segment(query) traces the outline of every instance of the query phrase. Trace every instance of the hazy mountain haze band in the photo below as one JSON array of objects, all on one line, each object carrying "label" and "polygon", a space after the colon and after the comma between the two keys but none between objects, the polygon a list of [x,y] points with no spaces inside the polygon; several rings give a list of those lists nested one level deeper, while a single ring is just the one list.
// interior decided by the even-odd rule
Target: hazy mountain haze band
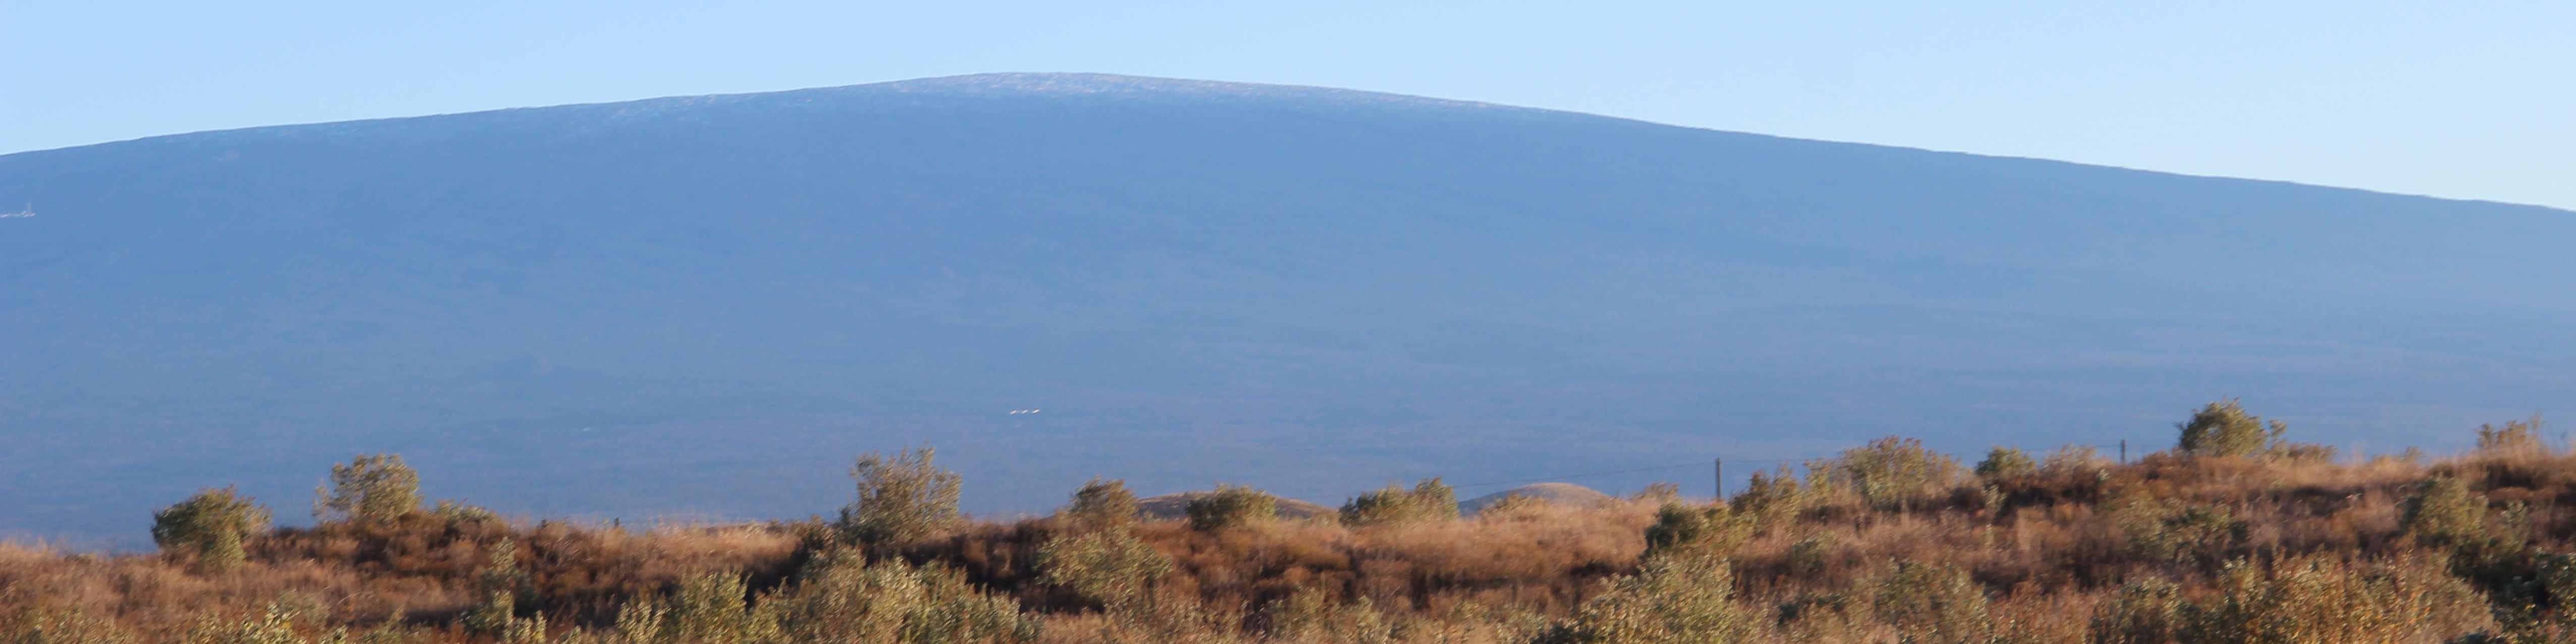
[{"label": "hazy mountain haze band", "polygon": [[966,476],[970,510],[1042,512],[1091,475],[1119,476],[1149,494],[1244,482],[1328,504],[1393,479],[1497,480],[1725,455],[1813,456],[1880,434],[1920,435],[1944,449],[2162,439],[2193,404],[2237,394],[2323,443],[2351,446],[2457,443],[2458,428],[2554,409],[2576,392],[2571,213],[2553,209],[1700,130],[1552,111],[1350,91],[1081,74],[1001,74],[832,88],[206,132],[0,156],[0,207],[28,203],[35,215],[0,222],[0,429],[15,444],[0,459],[1,531],[132,542],[156,506],[229,481],[277,508],[296,508],[329,464],[361,451],[399,450],[424,472],[427,493],[531,515],[638,518],[706,510],[801,518],[845,503],[849,456],[928,442]]}]

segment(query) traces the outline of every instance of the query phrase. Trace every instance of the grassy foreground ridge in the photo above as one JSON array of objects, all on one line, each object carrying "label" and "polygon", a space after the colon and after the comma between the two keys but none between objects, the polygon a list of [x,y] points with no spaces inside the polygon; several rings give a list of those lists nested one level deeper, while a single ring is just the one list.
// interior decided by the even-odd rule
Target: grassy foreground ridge
[{"label": "grassy foreground ridge", "polygon": [[2179,422],[2177,446],[2122,465],[2080,446],[2034,454],[2002,446],[1973,463],[1929,451],[1912,439],[1885,438],[1828,458],[1759,475],[1730,499],[1685,501],[1667,488],[1586,505],[1511,498],[1461,518],[1454,492],[1437,478],[1360,495],[1324,517],[1282,519],[1277,498],[1235,485],[1191,497],[1182,516],[1158,519],[1119,481],[1092,481],[1050,518],[970,521],[956,510],[962,482],[925,448],[862,456],[853,468],[856,498],[836,516],[759,524],[652,528],[505,520],[482,508],[422,498],[419,477],[395,455],[366,455],[336,466],[313,502],[314,527],[273,527],[269,508],[230,489],[210,489],[152,515],[157,554],[106,555],[0,544],[0,644],[150,642],[202,644],[547,642],[600,644],[1242,642],[1499,643],[1911,642],[1932,643],[2105,643],[2568,642],[2576,631],[2576,454],[2541,437],[2538,419],[2478,428],[2475,450],[2455,456],[2340,456],[2223,400]]}]

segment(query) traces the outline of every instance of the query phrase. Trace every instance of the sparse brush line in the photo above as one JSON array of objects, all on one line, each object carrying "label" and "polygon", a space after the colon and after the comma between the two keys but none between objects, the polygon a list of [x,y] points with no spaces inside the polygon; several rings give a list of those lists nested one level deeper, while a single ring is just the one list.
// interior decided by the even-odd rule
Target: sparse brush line
[{"label": "sparse brush line", "polygon": [[[318,526],[272,527],[266,507],[232,489],[209,489],[152,516],[158,555],[96,555],[0,543],[0,642],[247,644],[1081,644],[1159,640],[1210,644],[1943,643],[1948,644],[2527,643],[2576,641],[2576,505],[2576,453],[2543,440],[2537,419],[2478,428],[2476,450],[2443,459],[2409,454],[2338,461],[2323,447],[2286,440],[2285,429],[2226,401],[2196,411],[2173,448],[2116,464],[2082,443],[2041,455],[1999,446],[1971,465],[1907,437],[1883,437],[1820,459],[1734,459],[1744,463],[1809,463],[1803,475],[1771,473],[1724,500],[1684,499],[1663,490],[1628,498],[1511,496],[1461,518],[1454,489],[1433,478],[1356,496],[1338,512],[1291,518],[1268,492],[1232,484],[1189,500],[1185,519],[1156,514],[1117,480],[1091,480],[1054,517],[974,521],[956,511],[961,478],[921,448],[858,458],[852,497],[838,518],[640,532],[555,521],[516,524],[469,504],[425,501],[419,476],[394,455],[368,455],[338,467],[315,501]],[[1494,485],[1703,467],[1697,462],[1469,485]]]},{"label": "sparse brush line", "polygon": [[[1712,465],[1710,460],[1697,462],[1643,467],[1628,469],[1492,481],[1462,483],[1451,485],[1458,489],[1560,481],[1574,479],[1690,468],[1708,467]],[[1809,463],[1834,459],[1832,454],[1806,457],[1768,458],[1743,459],[1719,456],[1724,462],[1732,464],[1758,464]],[[2060,447],[2087,447],[2097,449],[2117,449],[2121,447],[2119,443],[2103,444],[2091,444],[2069,443]],[[1982,454],[1954,452],[1927,452],[1955,458],[1973,458]],[[1355,492],[1343,496],[1354,496],[1365,492]]]}]

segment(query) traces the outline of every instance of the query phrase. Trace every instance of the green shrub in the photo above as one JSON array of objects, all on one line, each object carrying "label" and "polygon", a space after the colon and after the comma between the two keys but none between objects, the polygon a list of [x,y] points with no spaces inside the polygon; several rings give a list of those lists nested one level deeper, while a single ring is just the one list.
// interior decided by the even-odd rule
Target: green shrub
[{"label": "green shrub", "polygon": [[1638,572],[1613,579],[1606,591],[1583,604],[1573,619],[1553,627],[1533,640],[1538,644],[1700,644],[1742,641],[1758,629],[1762,617],[1733,598],[1735,584],[1729,567],[1721,558],[1706,556],[1661,556],[1648,558]]},{"label": "green shrub", "polygon": [[1459,502],[1454,488],[1444,483],[1441,478],[1435,477],[1430,479],[1417,482],[1410,494],[1418,513],[1425,518],[1439,520],[1448,520],[1457,519],[1460,515]]},{"label": "green shrub", "polygon": [[1373,601],[1363,595],[1344,602],[1326,589],[1309,586],[1300,588],[1284,599],[1271,603],[1264,612],[1268,625],[1267,634],[1270,640],[1281,642],[1331,642],[1337,644],[1397,644],[1396,621],[1376,607]]},{"label": "green shrub", "polygon": [[1189,500],[1185,509],[1190,525],[1196,530],[1209,531],[1239,528],[1274,520],[1277,512],[1277,500],[1272,495],[1250,487],[1220,484],[1214,492]]},{"label": "green shrub", "polygon": [[2286,424],[2278,421],[2267,422],[2247,412],[2236,399],[2227,399],[2206,405],[2195,413],[2190,420],[2176,425],[2180,432],[2179,449],[2188,455],[2249,457],[2258,455],[2277,442],[2286,431]]},{"label": "green shrub", "polygon": [[245,541],[252,536],[268,529],[271,519],[269,511],[229,486],[221,489],[206,489],[188,499],[156,512],[151,532],[154,542],[167,556],[187,562],[199,570],[209,572],[231,571],[246,561]]},{"label": "green shrub", "polygon": [[1044,543],[1038,552],[1037,567],[1042,583],[1069,590],[1112,611],[1122,611],[1134,608],[1151,596],[1153,585],[1175,569],[1172,560],[1124,527],[1054,536]]},{"label": "green shrub", "polygon": [[1834,464],[1831,475],[1838,486],[1856,494],[1871,508],[1888,511],[1906,511],[1946,493],[1955,483],[1961,471],[1957,461],[1949,456],[1929,451],[1917,439],[1888,437],[1873,441],[1862,447],[1846,450]]},{"label": "green shrub", "polygon": [[2160,578],[2149,578],[2125,584],[2113,600],[2097,608],[2089,624],[2090,637],[2094,644],[2165,644],[2172,642],[2184,607],[2179,587],[2170,581]]},{"label": "green shrub", "polygon": [[1722,556],[1731,554],[1753,536],[1751,516],[1730,511],[1726,506],[1707,506],[1695,507],[1679,502],[1668,502],[1658,509],[1656,521],[1645,530],[1644,535],[1647,546],[1642,556],[1649,559],[1664,556]]},{"label": "green shrub", "polygon": [[1628,498],[1633,501],[1662,504],[1676,502],[1682,500],[1678,483],[1664,482],[1656,482],[1647,485]]},{"label": "green shrub", "polygon": [[1753,472],[1745,488],[1727,502],[1732,511],[1759,518],[1760,525],[1768,526],[1796,516],[1806,508],[1808,497],[1802,489],[1799,481],[1784,464],[1776,473]]},{"label": "green shrub", "polygon": [[307,633],[321,630],[321,617],[316,607],[294,603],[282,598],[266,605],[258,616],[247,618],[230,618],[210,615],[201,619],[187,631],[182,640],[186,644],[334,644],[346,638],[337,632],[320,638],[307,637]]},{"label": "green shrub", "polygon": [[2414,493],[2402,502],[2401,524],[2407,534],[2428,545],[2447,546],[2469,543],[2486,536],[2487,503],[2483,497],[2471,492],[2465,482],[2453,476],[2437,475],[2417,484]]},{"label": "green shrub", "polygon": [[768,612],[755,610],[749,602],[749,595],[744,578],[732,574],[710,573],[685,578],[669,596],[647,601],[631,603],[620,612],[616,629],[617,639],[625,644],[765,644],[785,641],[776,619]]},{"label": "green shrub", "polygon": [[1963,568],[1950,564],[1901,562],[1872,581],[1872,609],[1879,619],[1904,635],[1906,641],[1927,644],[1968,644],[1984,641],[1989,634],[1988,599],[1982,586],[1976,583]]},{"label": "green shrub", "polygon": [[1105,481],[1095,478],[1076,491],[1068,507],[1060,513],[1059,532],[1040,545],[1035,564],[1041,583],[1061,588],[1117,614],[1133,613],[1152,595],[1154,585],[1174,569],[1171,559],[1133,534],[1139,515],[1139,502],[1121,481]]},{"label": "green shrub", "polygon": [[451,500],[441,500],[436,502],[431,511],[432,515],[447,523],[452,524],[501,523],[502,519],[498,514],[486,508]]},{"label": "green shrub", "polygon": [[134,633],[115,620],[102,617],[78,608],[27,604],[0,614],[0,644],[129,644],[138,641]]},{"label": "green shrub", "polygon": [[2151,560],[2184,562],[2195,561],[2205,565],[2214,565],[2225,558],[2246,536],[2248,526],[2222,507],[2186,504],[2152,497],[2132,496],[2110,501],[2110,521],[2134,555]]},{"label": "green shrub", "polygon": [[502,630],[498,639],[503,644],[548,644],[553,641],[551,635],[551,628],[544,613],[540,612],[529,618],[513,620]]},{"label": "green shrub", "polygon": [[1848,587],[1837,586],[1842,590],[1804,592],[1773,605],[1773,619],[1789,642],[1865,641],[1851,635],[1857,631],[1867,629],[1866,598],[1856,599]]},{"label": "green shrub", "polygon": [[2488,424],[2482,424],[2477,430],[2477,452],[2487,455],[2532,454],[2544,453],[2549,451],[2540,435],[2542,419],[2536,416],[2524,421],[2509,421],[2501,428]]},{"label": "green shrub", "polygon": [[2038,463],[2026,452],[2016,448],[1998,446],[1991,449],[1986,457],[1977,464],[1974,471],[1979,478],[1990,479],[2027,476],[2038,472]]},{"label": "green shrub", "polygon": [[2094,446],[2083,445],[2065,445],[2051,450],[2041,461],[2039,467],[2041,472],[2056,475],[2095,476],[2108,474],[2108,463]]},{"label": "green shrub", "polygon": [[1063,523],[1076,530],[1104,530],[1131,526],[1137,522],[1141,512],[1139,500],[1125,485],[1123,480],[1103,480],[1095,477],[1073,493],[1070,503],[1059,515]]},{"label": "green shrub", "polygon": [[1395,485],[1356,496],[1340,508],[1340,517],[1345,524],[1354,526],[1389,525],[1456,519],[1459,513],[1454,489],[1442,483],[1438,477],[1418,482],[1411,490]]},{"label": "green shrub", "polygon": [[478,602],[468,607],[460,617],[460,624],[467,632],[487,636],[503,636],[519,621],[516,615],[517,595],[504,592],[486,591]]},{"label": "green shrub", "polygon": [[423,500],[419,491],[420,476],[396,454],[357,455],[350,463],[334,465],[326,485],[316,490],[314,516],[317,522],[388,523],[420,511]]},{"label": "green shrub", "polygon": [[2407,558],[2381,563],[2355,563],[2312,555],[2286,560],[2268,568],[2240,560],[2228,564],[2212,592],[2182,612],[2178,641],[2184,644],[2301,644],[2313,642],[2441,642],[2486,630],[2494,625],[2483,597],[2464,583],[2430,562]]},{"label": "green shrub", "polygon": [[1785,556],[1785,566],[1791,575],[1812,576],[1820,575],[1830,567],[1839,545],[1833,534],[1820,532],[1804,538],[1792,544]]},{"label": "green shrub", "polygon": [[846,540],[887,551],[909,545],[951,527],[963,518],[958,509],[962,479],[961,475],[936,467],[932,448],[905,449],[890,458],[873,452],[858,458],[850,473],[856,483],[856,501],[841,511],[838,525]]},{"label": "green shrub", "polygon": [[2540,558],[2538,565],[2530,567],[2535,578],[2531,586],[2541,595],[2552,599],[2550,606],[2542,607],[2536,602],[2523,601],[2509,607],[2528,611],[2532,614],[2514,616],[2519,630],[2537,635],[2557,635],[2554,641],[2576,640],[2576,556],[2558,554]]},{"label": "green shrub", "polygon": [[486,564],[476,572],[475,589],[481,600],[463,615],[464,626],[470,632],[507,638],[513,630],[527,631],[527,625],[517,615],[517,606],[521,598],[529,592],[530,576],[518,567],[516,555],[517,547],[515,540],[503,537],[486,549]]},{"label": "green shrub", "polygon": [[1013,644],[1037,641],[1040,634],[1040,619],[1022,613],[1011,599],[978,592],[959,573],[932,565],[914,566],[898,561],[869,562],[857,552],[841,551],[820,555],[797,574],[798,583],[763,599],[761,614],[778,624],[777,643],[918,644]]}]

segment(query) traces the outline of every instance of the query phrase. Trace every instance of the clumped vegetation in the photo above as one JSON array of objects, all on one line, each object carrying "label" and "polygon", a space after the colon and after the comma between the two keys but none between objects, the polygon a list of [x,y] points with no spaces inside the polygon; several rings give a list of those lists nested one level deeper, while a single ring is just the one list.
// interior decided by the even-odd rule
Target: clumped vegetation
[{"label": "clumped vegetation", "polygon": [[2280,441],[2287,431],[2286,423],[2266,420],[2247,412],[2238,401],[2231,399],[2211,403],[2195,413],[2189,420],[2177,425],[2180,432],[2178,450],[2190,455],[2247,457],[2257,455]]},{"label": "clumped vegetation", "polygon": [[933,449],[923,447],[904,450],[890,457],[873,452],[860,457],[850,472],[857,486],[857,499],[841,512],[838,527],[848,541],[881,549],[899,548],[947,528],[962,518],[958,508],[963,477],[935,466]]},{"label": "clumped vegetation", "polygon": [[1185,509],[1191,528],[1203,531],[1214,531],[1238,529],[1270,522],[1276,518],[1278,502],[1275,496],[1247,486],[1220,484],[1215,491],[1189,501]]},{"label": "clumped vegetation", "polygon": [[1457,519],[1460,515],[1455,490],[1436,477],[1419,482],[1409,489],[1394,485],[1354,497],[1340,508],[1340,515],[1344,523],[1354,526],[1386,525]]},{"label": "clumped vegetation", "polygon": [[245,542],[256,534],[267,530],[271,519],[269,511],[250,498],[239,494],[235,487],[205,490],[186,500],[155,513],[151,532],[153,540],[165,555],[205,572],[226,572],[238,567],[246,560]]},{"label": "clumped vegetation", "polygon": [[1812,478],[1809,485],[1828,492],[1845,491],[1856,496],[1873,510],[1901,512],[1925,504],[1952,490],[1962,471],[1955,458],[1927,450],[1918,439],[1887,437],[1845,452],[1828,467],[1821,470],[1826,476]]},{"label": "clumped vegetation", "polygon": [[2017,448],[1999,446],[1992,449],[1986,458],[1978,463],[1975,469],[1976,476],[1985,479],[2001,479],[2034,475],[2039,469],[2039,463],[2025,451]]},{"label": "clumped vegetation", "polygon": [[1671,489],[1579,507],[1527,500],[1460,519],[1453,490],[1435,479],[1353,497],[1336,517],[1279,518],[1274,496],[1230,485],[1190,499],[1186,519],[1151,519],[1122,481],[1091,480],[1053,517],[969,522],[956,509],[964,480],[936,465],[927,447],[859,459],[854,498],[836,519],[646,529],[505,520],[487,510],[446,500],[424,511],[420,477],[394,455],[369,455],[331,468],[310,527],[271,527],[268,509],[228,488],[207,490],[153,514],[156,555],[104,555],[0,544],[0,643],[727,644],[1068,644],[1094,642],[1501,644],[1788,642],[2003,644],[2535,643],[2576,641],[2576,511],[2576,455],[2541,438],[2536,419],[2478,428],[2477,449],[2454,458],[2386,457],[2337,461],[2322,449],[2286,442],[2286,429],[2224,400],[2180,423],[2176,448],[2121,465],[2079,446],[2043,455],[1997,447],[1971,468],[1908,439],[1886,438],[1798,468],[1765,472],[1729,500],[1685,500]]},{"label": "clumped vegetation", "polygon": [[313,514],[316,522],[390,523],[420,511],[422,500],[419,490],[420,476],[396,454],[360,455],[348,463],[333,466],[325,486],[316,490]]}]

